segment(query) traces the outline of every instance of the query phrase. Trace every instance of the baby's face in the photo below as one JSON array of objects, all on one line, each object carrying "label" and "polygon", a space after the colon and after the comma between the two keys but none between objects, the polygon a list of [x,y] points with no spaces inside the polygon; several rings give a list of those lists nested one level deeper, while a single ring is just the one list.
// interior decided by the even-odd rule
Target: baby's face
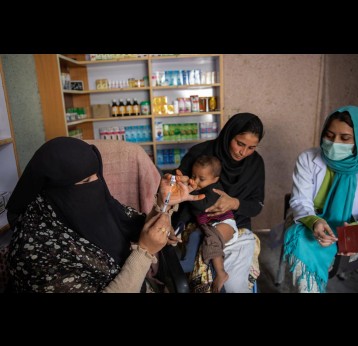
[{"label": "baby's face", "polygon": [[197,186],[197,190],[201,189],[211,184],[216,183],[219,179],[220,178],[213,175],[212,168],[209,166],[204,167],[199,165],[194,165],[192,169],[192,178]]}]

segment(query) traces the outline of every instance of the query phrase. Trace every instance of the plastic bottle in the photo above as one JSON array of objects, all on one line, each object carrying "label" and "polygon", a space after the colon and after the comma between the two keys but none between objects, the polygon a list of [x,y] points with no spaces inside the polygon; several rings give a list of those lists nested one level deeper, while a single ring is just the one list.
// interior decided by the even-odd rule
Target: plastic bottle
[{"label": "plastic bottle", "polygon": [[148,101],[144,101],[140,103],[141,109],[141,114],[144,115],[149,115],[150,113],[150,102]]}]

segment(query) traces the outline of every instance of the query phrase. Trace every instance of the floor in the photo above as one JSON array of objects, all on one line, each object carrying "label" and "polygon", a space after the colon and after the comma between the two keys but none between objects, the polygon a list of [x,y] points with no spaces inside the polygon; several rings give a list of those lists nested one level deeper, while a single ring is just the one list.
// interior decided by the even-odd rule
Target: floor
[{"label": "floor", "polygon": [[[260,263],[260,269],[261,273],[258,279],[258,287],[259,293],[291,293],[295,292],[294,288],[291,281],[291,276],[286,265],[284,280],[279,286],[275,286],[275,280],[278,268],[282,241],[282,233],[280,229],[267,232],[258,232],[256,233],[260,239],[261,243],[261,251],[259,259]],[[358,270],[345,275],[344,281],[337,276],[329,280],[327,287],[327,293],[358,293]]]}]

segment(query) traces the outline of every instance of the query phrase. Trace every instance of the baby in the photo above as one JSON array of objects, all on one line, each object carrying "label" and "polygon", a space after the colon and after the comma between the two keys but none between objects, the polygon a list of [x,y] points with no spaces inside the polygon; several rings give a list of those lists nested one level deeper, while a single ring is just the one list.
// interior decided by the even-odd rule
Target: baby
[{"label": "baby", "polygon": [[196,218],[198,224],[204,232],[205,235],[203,243],[203,259],[205,263],[212,261],[216,274],[213,284],[213,292],[219,292],[229,277],[228,273],[224,270],[224,254],[223,249],[232,238],[238,231],[232,210],[218,216],[210,217],[204,211],[213,205],[221,196],[212,190],[217,189],[224,191],[223,187],[219,180],[221,171],[221,164],[218,158],[204,155],[197,158],[192,167],[192,179],[197,187],[192,194],[205,194],[205,198],[199,201],[189,202],[191,207],[191,211]]}]

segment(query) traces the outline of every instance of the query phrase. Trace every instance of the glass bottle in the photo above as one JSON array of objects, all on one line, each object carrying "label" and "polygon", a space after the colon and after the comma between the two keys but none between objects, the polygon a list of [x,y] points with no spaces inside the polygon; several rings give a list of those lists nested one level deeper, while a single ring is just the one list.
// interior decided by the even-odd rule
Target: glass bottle
[{"label": "glass bottle", "polygon": [[130,99],[128,98],[127,97],[125,108],[125,115],[127,116],[131,116],[132,114],[132,104]]},{"label": "glass bottle", "polygon": [[137,116],[140,115],[140,107],[136,98],[134,98],[132,109],[132,114]]},{"label": "glass bottle", "polygon": [[119,102],[119,108],[118,106],[119,110],[119,116],[124,116],[126,112],[125,107],[123,100],[124,99],[120,99]]},{"label": "glass bottle", "polygon": [[118,106],[116,100],[117,99],[113,99],[112,102],[112,117],[117,117],[119,112],[118,111]]}]

